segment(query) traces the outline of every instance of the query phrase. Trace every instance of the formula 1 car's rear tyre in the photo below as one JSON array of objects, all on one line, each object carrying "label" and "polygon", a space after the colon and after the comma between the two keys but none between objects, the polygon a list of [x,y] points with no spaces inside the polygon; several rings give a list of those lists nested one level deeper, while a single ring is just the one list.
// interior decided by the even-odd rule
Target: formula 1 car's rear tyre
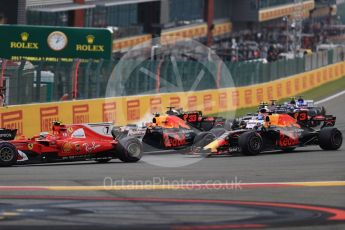
[{"label": "formula 1 car's rear tyre", "polygon": [[18,153],[15,146],[13,144],[6,142],[0,142],[0,166],[10,166],[16,163],[17,161]]},{"label": "formula 1 car's rear tyre", "polygon": [[131,137],[126,137],[122,139],[121,139],[118,144],[117,149],[116,149],[120,160],[124,162],[136,162],[140,160],[142,156],[143,148],[141,143],[137,138]]},{"label": "formula 1 car's rear tyre", "polygon": [[238,142],[239,146],[241,149],[242,154],[251,156],[259,154],[261,152],[263,145],[263,141],[261,137],[258,133],[250,131],[240,134]]},{"label": "formula 1 car's rear tyre", "polygon": [[114,140],[115,139],[119,140],[127,136],[127,134],[121,131],[119,127],[113,127],[112,131],[111,129],[111,134]]},{"label": "formula 1 car's rear tyre", "polygon": [[336,150],[340,148],[342,144],[343,139],[342,134],[337,128],[331,127],[326,127],[322,129],[321,128],[319,135],[319,145],[322,149],[327,150]]},{"label": "formula 1 car's rear tyre", "polygon": [[199,132],[194,139],[193,144],[191,148],[191,150],[193,153],[197,153],[197,152],[201,151],[201,149],[213,141],[216,137],[213,133],[209,132]]}]

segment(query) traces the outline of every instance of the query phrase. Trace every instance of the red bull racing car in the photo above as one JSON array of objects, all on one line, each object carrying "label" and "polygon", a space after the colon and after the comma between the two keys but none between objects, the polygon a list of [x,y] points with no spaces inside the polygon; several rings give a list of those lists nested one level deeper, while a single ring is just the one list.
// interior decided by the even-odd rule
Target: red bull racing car
[{"label": "red bull racing car", "polygon": [[296,101],[294,97],[290,102],[286,102],[283,104],[277,104],[275,100],[271,100],[271,103],[261,103],[258,107],[258,111],[255,113],[249,113],[245,116],[234,120],[231,124],[231,129],[237,129],[241,128],[248,127],[248,120],[251,120],[253,116],[260,116],[260,114],[266,113],[287,114],[295,118],[298,112],[303,112],[299,119],[304,121],[303,125],[313,128],[322,125],[321,128],[329,126],[334,126],[336,118],[331,115],[327,115],[324,107],[319,107],[315,106],[313,100],[304,100],[300,97]]},{"label": "red bull racing car", "polygon": [[201,111],[192,111],[186,112],[181,109],[175,111],[173,107],[168,107],[169,110],[163,115],[156,113],[151,122],[147,122],[144,126],[140,127],[136,125],[130,125],[114,127],[111,133],[118,139],[128,136],[132,136],[141,140],[147,151],[153,150],[152,148],[160,150],[183,149],[189,150],[189,147],[193,145],[195,136],[200,132],[214,129],[214,127],[226,127],[230,123],[225,118],[217,117],[206,117],[202,115]]},{"label": "red bull racing car", "polygon": [[194,138],[199,131],[180,118],[174,115],[163,115],[157,114],[153,117],[151,122],[147,122],[144,126],[140,127],[136,125],[130,125],[115,127],[112,130],[112,135],[117,139],[121,139],[128,136],[135,137],[143,142],[146,150],[151,150],[154,148],[161,150],[181,149],[192,145]]},{"label": "red bull racing car", "polygon": [[323,122],[320,129],[315,129],[308,126],[308,111],[298,111],[292,116],[288,114],[269,114],[262,118],[258,117],[256,121],[253,118],[248,126],[229,131],[224,130],[218,130],[218,134],[215,132],[203,132],[198,134],[194,139],[193,152],[198,154],[202,154],[207,156],[214,155],[233,154],[231,153],[239,152],[245,155],[257,155],[263,151],[274,150],[292,151],[297,147],[301,147],[311,145],[318,145],[325,150],[336,150],[340,148],[342,144],[342,134],[337,128],[333,127],[335,121],[335,117],[325,117],[319,122]]},{"label": "red bull racing car", "polygon": [[6,142],[4,141],[0,142],[0,166],[9,166],[14,164],[37,163],[42,163],[64,161],[89,160],[94,160],[98,162],[107,162],[114,158],[117,158],[124,162],[135,162],[139,161],[142,155],[142,144],[136,137],[128,137],[118,140],[110,134],[111,128],[111,124],[83,124],[63,125],[58,122],[54,122],[51,133],[44,132],[29,139],[23,137],[16,140]]}]

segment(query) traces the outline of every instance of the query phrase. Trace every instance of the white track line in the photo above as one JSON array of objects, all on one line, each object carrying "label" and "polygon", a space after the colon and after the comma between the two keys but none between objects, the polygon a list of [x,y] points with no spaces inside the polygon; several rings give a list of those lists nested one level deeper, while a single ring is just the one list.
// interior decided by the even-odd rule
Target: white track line
[{"label": "white track line", "polygon": [[315,105],[323,103],[333,99],[342,95],[345,94],[345,90],[344,90],[340,92],[331,96],[325,98],[314,103]]}]

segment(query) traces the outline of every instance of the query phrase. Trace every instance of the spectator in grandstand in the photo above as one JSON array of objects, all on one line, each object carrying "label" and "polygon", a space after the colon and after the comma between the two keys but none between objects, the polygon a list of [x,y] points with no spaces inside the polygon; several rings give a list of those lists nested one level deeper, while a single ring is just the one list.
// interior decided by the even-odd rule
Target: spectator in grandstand
[{"label": "spectator in grandstand", "polygon": [[278,52],[275,46],[276,45],[271,45],[268,50],[267,55],[267,61],[269,62],[276,61],[278,58]]},{"label": "spectator in grandstand", "polygon": [[0,13],[0,24],[6,24],[6,18],[4,14],[5,13]]},{"label": "spectator in grandstand", "polygon": [[261,57],[262,58],[267,59],[268,55],[268,48],[266,44],[263,44],[261,48],[261,53],[260,51]]}]

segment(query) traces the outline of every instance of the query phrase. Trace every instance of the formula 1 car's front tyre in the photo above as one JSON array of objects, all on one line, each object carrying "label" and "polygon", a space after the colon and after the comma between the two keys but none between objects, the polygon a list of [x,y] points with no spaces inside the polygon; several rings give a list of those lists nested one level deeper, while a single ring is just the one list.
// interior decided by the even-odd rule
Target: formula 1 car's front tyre
[{"label": "formula 1 car's front tyre", "polygon": [[319,145],[322,149],[327,150],[336,150],[340,148],[342,144],[343,139],[342,134],[337,128],[331,127],[326,127],[322,129],[321,129],[319,133]]},{"label": "formula 1 car's front tyre", "polygon": [[142,156],[143,148],[141,143],[137,138],[131,137],[126,137],[122,139],[119,142],[116,150],[120,160],[124,162],[136,162],[140,160]]},{"label": "formula 1 car's front tyre", "polygon": [[0,142],[0,166],[10,166],[16,163],[18,155],[18,153],[15,147],[15,146],[10,143],[6,142]]},{"label": "formula 1 car's front tyre", "polygon": [[239,146],[241,149],[242,154],[251,156],[259,154],[261,152],[263,145],[263,141],[261,137],[258,133],[252,131],[248,131],[240,135],[239,138],[238,142]]}]

